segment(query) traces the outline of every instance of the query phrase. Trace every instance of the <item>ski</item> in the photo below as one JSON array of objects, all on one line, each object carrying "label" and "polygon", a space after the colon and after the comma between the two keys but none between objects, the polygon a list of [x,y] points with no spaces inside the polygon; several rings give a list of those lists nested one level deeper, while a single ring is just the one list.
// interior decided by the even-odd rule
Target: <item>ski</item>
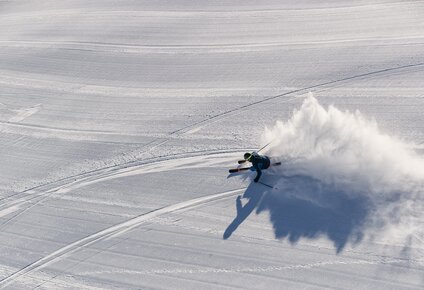
[{"label": "ski", "polygon": [[229,173],[234,173],[248,170],[251,168],[236,168],[235,169],[231,169],[230,168]]},{"label": "ski", "polygon": [[[229,173],[234,173],[248,170],[251,168],[249,167],[243,167],[245,168],[239,168],[231,169],[230,168]],[[277,166],[281,165],[281,162],[278,162],[271,164],[271,166]]]},{"label": "ski", "polygon": [[238,164],[242,164],[246,162],[248,160],[240,160],[239,159]]}]

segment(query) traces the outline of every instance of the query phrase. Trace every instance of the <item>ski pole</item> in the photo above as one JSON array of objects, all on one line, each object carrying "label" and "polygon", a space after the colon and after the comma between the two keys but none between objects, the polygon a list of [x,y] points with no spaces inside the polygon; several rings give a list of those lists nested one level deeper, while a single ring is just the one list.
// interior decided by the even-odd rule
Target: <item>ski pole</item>
[{"label": "ski pole", "polygon": [[265,145],[257,151],[258,153],[270,145],[274,140],[271,141]]},{"label": "ski pole", "polygon": [[260,181],[257,182],[265,186],[273,189],[274,187],[265,183],[264,183]]}]

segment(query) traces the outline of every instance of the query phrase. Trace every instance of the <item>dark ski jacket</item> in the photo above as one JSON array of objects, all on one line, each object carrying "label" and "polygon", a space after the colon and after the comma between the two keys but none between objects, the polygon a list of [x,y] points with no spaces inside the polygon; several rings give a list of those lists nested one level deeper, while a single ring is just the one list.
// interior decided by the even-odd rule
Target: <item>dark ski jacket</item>
[{"label": "dark ski jacket", "polygon": [[267,169],[270,165],[270,161],[269,157],[265,156],[262,156],[255,152],[253,152],[251,158],[250,156],[249,160],[252,164],[252,168],[251,166],[250,170],[258,172],[257,173],[257,175],[255,179],[253,180],[256,182],[258,182],[262,174],[262,169]]}]

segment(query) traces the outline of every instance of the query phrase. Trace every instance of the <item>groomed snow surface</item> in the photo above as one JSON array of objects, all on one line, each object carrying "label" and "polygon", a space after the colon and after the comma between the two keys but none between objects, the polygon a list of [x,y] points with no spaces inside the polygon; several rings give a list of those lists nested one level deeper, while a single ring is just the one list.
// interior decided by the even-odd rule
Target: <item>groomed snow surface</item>
[{"label": "groomed snow surface", "polygon": [[[424,283],[424,1],[268,0],[264,1],[110,0],[16,1],[0,1],[0,287],[10,289],[314,289],[423,289]],[[264,172],[261,185],[252,182],[255,173],[227,174],[245,153],[269,144],[262,152],[283,163]]]}]

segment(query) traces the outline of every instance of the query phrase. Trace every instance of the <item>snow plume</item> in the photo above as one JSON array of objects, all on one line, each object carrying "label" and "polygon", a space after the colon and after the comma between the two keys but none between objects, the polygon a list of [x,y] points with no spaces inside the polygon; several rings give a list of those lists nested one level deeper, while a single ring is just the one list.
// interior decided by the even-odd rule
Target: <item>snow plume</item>
[{"label": "snow plume", "polygon": [[275,184],[276,190],[269,194],[259,207],[258,211],[269,210],[277,238],[288,238],[292,243],[303,237],[314,237],[325,234],[333,241],[340,252],[348,241],[359,242],[365,237],[391,240],[395,238],[400,242],[410,241],[415,236],[419,241],[421,232],[417,219],[421,219],[424,187],[424,158],[413,151],[412,146],[381,132],[376,122],[365,117],[359,112],[342,111],[333,106],[324,109],[310,93],[299,110],[295,110],[290,120],[283,122],[278,120],[273,128],[266,129],[262,137],[263,144],[271,143],[265,154],[276,160],[281,160],[283,165],[272,168],[266,178]]}]

